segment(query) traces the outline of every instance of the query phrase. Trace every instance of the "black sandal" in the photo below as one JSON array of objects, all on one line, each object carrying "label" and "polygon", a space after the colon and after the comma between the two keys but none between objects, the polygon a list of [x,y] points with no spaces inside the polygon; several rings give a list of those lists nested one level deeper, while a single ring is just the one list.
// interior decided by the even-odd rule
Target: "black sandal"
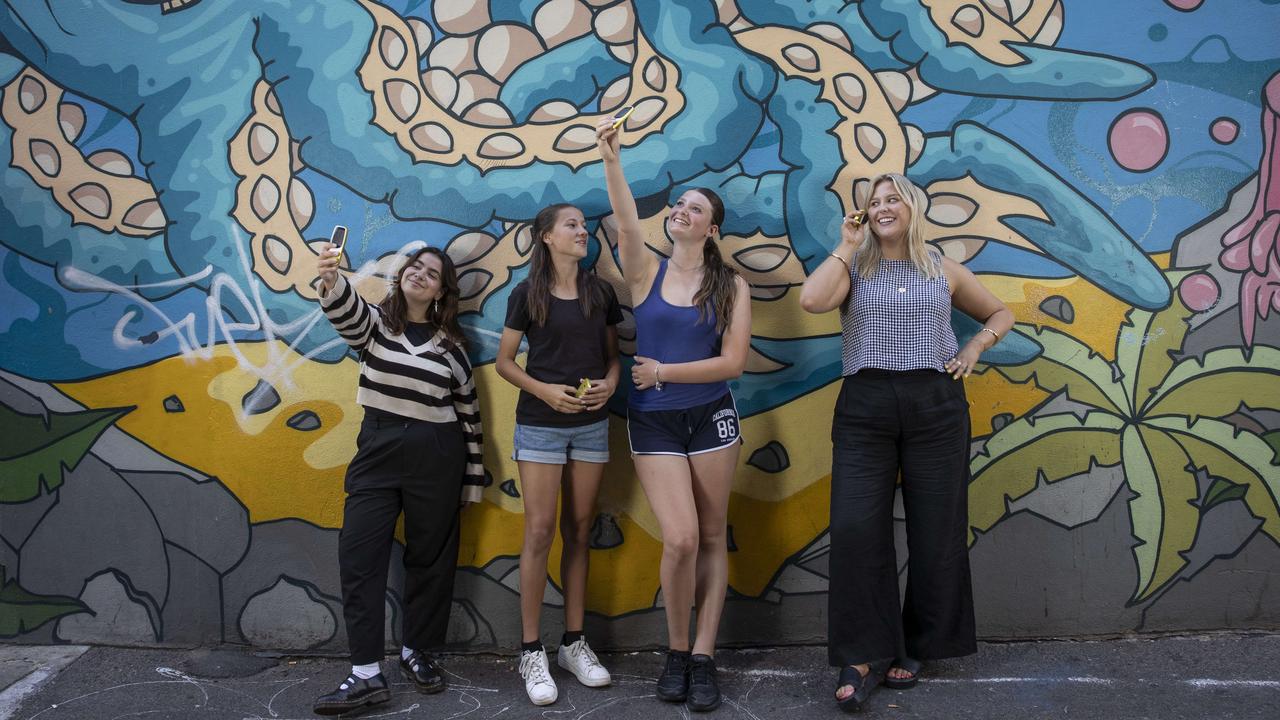
[{"label": "black sandal", "polygon": [[888,688],[896,690],[905,690],[911,688],[918,682],[920,673],[923,667],[923,662],[910,658],[905,658],[894,661],[890,669],[897,668],[904,670],[909,673],[909,677],[900,677],[896,678],[886,673],[883,685]]},{"label": "black sandal", "polygon": [[836,691],[845,686],[853,686],[853,692],[843,699],[836,699],[838,705],[844,712],[858,712],[869,697],[872,691],[883,681],[885,673],[888,667],[888,661],[869,663],[867,672],[863,675],[856,667],[846,666],[841,668],[838,678]]}]

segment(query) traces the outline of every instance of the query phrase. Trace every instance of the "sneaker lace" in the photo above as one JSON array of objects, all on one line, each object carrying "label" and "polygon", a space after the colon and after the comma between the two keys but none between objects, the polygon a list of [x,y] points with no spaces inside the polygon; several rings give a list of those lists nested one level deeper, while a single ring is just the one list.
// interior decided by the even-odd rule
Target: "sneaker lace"
[{"label": "sneaker lace", "polygon": [[603,667],[598,658],[585,640],[580,640],[570,646],[570,654],[580,659],[588,668],[592,670]]},{"label": "sneaker lace", "polygon": [[709,684],[714,681],[715,669],[712,662],[707,661],[705,662],[692,662],[689,664],[690,680],[691,684],[696,684],[700,685]]},{"label": "sneaker lace", "polygon": [[668,653],[666,664],[665,674],[681,675],[688,671],[688,663],[687,659],[674,653]]},{"label": "sneaker lace", "polygon": [[526,680],[536,684],[545,684],[550,682],[547,666],[546,662],[541,659],[545,656],[540,653],[528,652],[523,655],[521,662],[520,669]]}]

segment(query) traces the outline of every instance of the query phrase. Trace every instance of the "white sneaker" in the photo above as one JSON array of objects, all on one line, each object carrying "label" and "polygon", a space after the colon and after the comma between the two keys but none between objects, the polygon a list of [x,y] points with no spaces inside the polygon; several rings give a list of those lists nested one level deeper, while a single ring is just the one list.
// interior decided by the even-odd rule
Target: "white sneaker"
[{"label": "white sneaker", "polygon": [[526,691],[531,702],[537,706],[547,705],[555,702],[558,696],[558,689],[549,672],[549,663],[545,650],[534,651],[523,651],[520,662],[520,672],[525,682]]},{"label": "white sneaker", "polygon": [[611,684],[611,675],[602,665],[584,638],[580,639],[568,646],[561,646],[557,654],[557,661],[559,666],[573,674],[581,684],[590,687],[603,687]]}]

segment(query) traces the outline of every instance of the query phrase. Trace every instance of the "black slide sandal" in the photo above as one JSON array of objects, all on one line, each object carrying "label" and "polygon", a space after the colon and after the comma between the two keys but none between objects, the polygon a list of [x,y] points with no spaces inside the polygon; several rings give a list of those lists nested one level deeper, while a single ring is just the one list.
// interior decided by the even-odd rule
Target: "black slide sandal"
[{"label": "black slide sandal", "polygon": [[910,658],[906,658],[899,660],[895,660],[890,669],[899,668],[910,673],[909,677],[896,678],[887,674],[882,682],[885,687],[896,690],[905,690],[914,686],[918,681],[923,665],[920,661]]}]

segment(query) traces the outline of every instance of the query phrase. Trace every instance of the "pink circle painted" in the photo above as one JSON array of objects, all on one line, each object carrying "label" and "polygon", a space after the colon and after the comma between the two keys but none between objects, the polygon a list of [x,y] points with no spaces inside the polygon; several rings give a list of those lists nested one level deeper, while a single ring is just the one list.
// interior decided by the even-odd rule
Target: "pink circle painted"
[{"label": "pink circle painted", "polygon": [[1151,110],[1130,110],[1118,117],[1111,127],[1108,140],[1111,151],[1118,164],[1127,170],[1135,172],[1144,172],[1153,168],[1162,161],[1169,148],[1169,137],[1167,128],[1162,118]]},{"label": "pink circle painted", "polygon": [[1195,312],[1201,312],[1213,307],[1220,297],[1220,289],[1218,284],[1212,276],[1204,272],[1199,272],[1186,277],[1181,283],[1178,289],[1181,300],[1189,309]]},{"label": "pink circle painted", "polygon": [[1238,137],[1239,129],[1239,124],[1234,120],[1227,118],[1221,118],[1212,123],[1210,130],[1212,138],[1216,141],[1223,144],[1228,144],[1234,141]]},{"label": "pink circle painted", "polygon": [[1165,0],[1168,4],[1176,9],[1183,11],[1189,11],[1197,9],[1202,4],[1203,0]]}]

